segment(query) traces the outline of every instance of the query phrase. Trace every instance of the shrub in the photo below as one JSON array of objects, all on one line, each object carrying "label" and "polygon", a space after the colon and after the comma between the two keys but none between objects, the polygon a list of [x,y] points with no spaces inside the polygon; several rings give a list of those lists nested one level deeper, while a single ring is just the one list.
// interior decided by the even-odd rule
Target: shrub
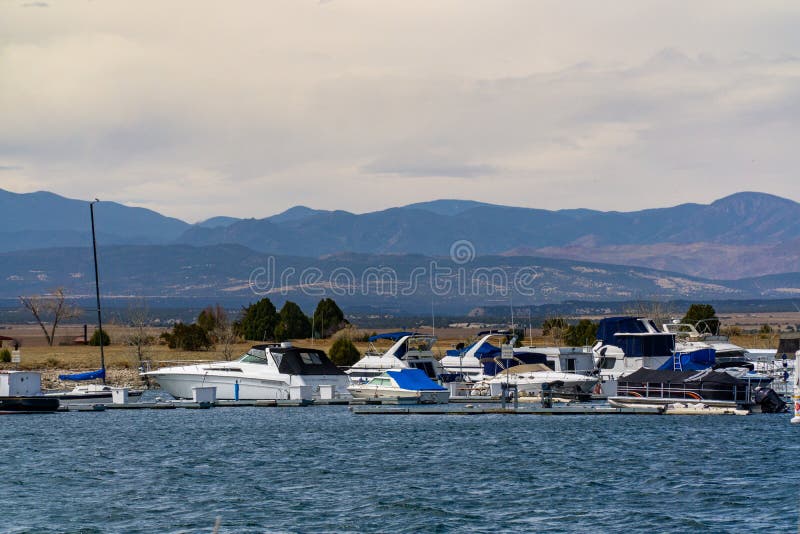
[{"label": "shrub", "polygon": [[350,366],[357,362],[362,356],[350,339],[343,337],[336,340],[333,344],[329,352],[329,356],[333,363],[339,366]]},{"label": "shrub", "polygon": [[180,349],[188,351],[196,351],[209,349],[213,346],[212,342],[207,331],[197,324],[186,325],[182,323],[178,323],[174,325],[172,333],[166,332],[161,335],[171,349]]},{"label": "shrub", "polygon": [[4,363],[10,363],[11,361],[11,353],[8,348],[3,348],[0,352],[0,361]]},{"label": "shrub", "polygon": [[110,337],[105,330],[98,330],[96,329],[93,334],[88,343],[89,345],[94,346],[99,346],[101,343],[102,338],[102,346],[109,346],[111,342]]}]

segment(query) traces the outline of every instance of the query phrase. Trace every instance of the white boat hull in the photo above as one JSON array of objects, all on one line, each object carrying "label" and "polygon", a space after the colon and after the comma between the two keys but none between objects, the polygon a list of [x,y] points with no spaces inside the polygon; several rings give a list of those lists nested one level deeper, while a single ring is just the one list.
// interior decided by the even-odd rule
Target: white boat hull
[{"label": "white boat hull", "polygon": [[354,398],[367,399],[393,398],[416,399],[421,403],[430,403],[441,404],[449,402],[450,393],[446,390],[407,390],[399,388],[380,387],[365,385],[352,385],[348,389]]},{"label": "white boat hull", "polygon": [[334,395],[339,397],[348,395],[347,388],[349,381],[348,376],[317,376],[293,377],[289,382],[277,379],[247,377],[222,374],[196,374],[154,371],[148,374],[158,382],[162,389],[174,397],[181,399],[188,399],[193,397],[192,387],[216,387],[216,398],[222,400],[237,400],[237,382],[238,384],[238,400],[285,400],[290,398],[292,386],[309,386],[313,388],[313,397],[319,397],[319,385],[334,385]]}]

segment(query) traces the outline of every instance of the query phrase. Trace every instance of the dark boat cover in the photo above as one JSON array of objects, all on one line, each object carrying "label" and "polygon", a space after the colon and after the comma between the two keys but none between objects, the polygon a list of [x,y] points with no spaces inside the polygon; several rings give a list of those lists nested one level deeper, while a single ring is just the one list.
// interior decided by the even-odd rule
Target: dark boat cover
[{"label": "dark boat cover", "polygon": [[652,369],[642,368],[629,375],[619,378],[619,384],[629,384],[658,383],[670,384],[683,383],[694,383],[698,382],[707,383],[736,385],[742,383],[741,380],[725,372],[715,371],[703,372],[689,371],[656,370]]},{"label": "dark boat cover", "polygon": [[59,380],[76,381],[80,381],[101,379],[105,378],[105,369],[100,369],[95,371],[73,374],[64,374],[58,375]]},{"label": "dark boat cover", "polygon": [[[277,355],[281,355],[279,366],[279,372],[288,374],[299,375],[344,375],[345,373],[336,366],[327,356],[324,351],[316,349],[301,348],[297,347],[283,348],[269,347],[270,352]],[[254,348],[264,348],[258,346]]]}]

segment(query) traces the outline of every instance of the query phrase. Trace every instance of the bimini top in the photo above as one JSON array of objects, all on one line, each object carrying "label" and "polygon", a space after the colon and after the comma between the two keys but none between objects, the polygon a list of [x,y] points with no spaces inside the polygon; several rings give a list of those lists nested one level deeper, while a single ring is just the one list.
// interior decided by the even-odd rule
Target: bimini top
[{"label": "bimini top", "polygon": [[404,337],[409,336],[417,334],[413,332],[394,332],[392,333],[377,334],[368,338],[368,342],[374,342],[383,339],[387,339],[395,342],[399,340]]},{"label": "bimini top", "polygon": [[415,391],[424,390],[445,390],[447,389],[433,381],[427,376],[423,370],[415,368],[409,368],[397,370],[387,370],[386,374],[390,376],[397,384],[402,389]]}]

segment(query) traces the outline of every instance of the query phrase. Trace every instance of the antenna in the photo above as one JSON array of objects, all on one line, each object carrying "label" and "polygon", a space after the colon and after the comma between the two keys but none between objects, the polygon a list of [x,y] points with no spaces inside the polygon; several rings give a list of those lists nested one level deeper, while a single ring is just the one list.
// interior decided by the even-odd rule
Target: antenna
[{"label": "antenna", "polygon": [[434,302],[432,298],[431,305],[432,325],[432,335],[435,336],[435,321],[434,306]]}]

